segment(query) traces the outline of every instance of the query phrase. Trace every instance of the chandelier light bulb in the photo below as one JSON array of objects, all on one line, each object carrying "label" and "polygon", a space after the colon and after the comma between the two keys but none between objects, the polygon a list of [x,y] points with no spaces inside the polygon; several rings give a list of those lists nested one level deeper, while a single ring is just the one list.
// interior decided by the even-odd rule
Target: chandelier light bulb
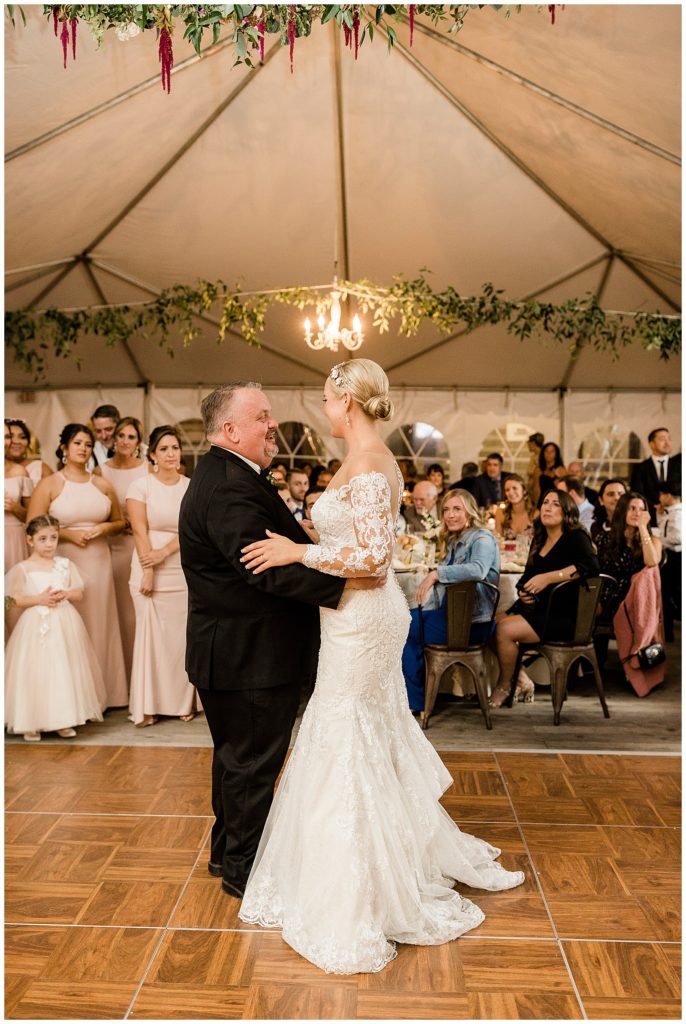
[{"label": "chandelier light bulb", "polygon": [[328,324],[324,315],[320,315],[317,319],[318,330],[315,336],[312,332],[310,320],[306,319],[304,323],[305,340],[307,345],[314,350],[328,348],[336,353],[341,343],[350,351],[354,351],[360,348],[364,340],[361,322],[359,316],[355,315],[352,322],[352,329],[341,328],[341,316],[340,291],[335,287],[336,281],[334,279],[334,287],[330,293],[331,301],[330,314]]}]

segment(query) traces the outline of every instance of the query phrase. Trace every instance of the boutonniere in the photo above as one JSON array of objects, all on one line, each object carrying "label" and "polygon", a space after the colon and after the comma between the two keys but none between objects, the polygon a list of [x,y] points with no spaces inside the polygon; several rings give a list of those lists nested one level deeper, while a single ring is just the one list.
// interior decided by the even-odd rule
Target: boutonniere
[{"label": "boutonniere", "polygon": [[272,486],[276,486],[277,481],[273,474],[273,473],[270,469],[266,474],[266,479]]},{"label": "boutonniere", "polygon": [[419,515],[425,532],[437,529],[440,524],[430,513],[426,512]]}]

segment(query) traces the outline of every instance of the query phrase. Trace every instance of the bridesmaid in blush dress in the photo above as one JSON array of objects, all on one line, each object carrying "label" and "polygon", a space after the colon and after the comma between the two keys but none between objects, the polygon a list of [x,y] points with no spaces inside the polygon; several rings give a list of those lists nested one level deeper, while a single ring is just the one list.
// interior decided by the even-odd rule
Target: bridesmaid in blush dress
[{"label": "bridesmaid in blush dress", "polygon": [[[139,456],[143,437],[141,422],[133,417],[123,417],[117,423],[113,437],[114,455],[94,470],[95,476],[101,476],[111,484],[117,495],[122,512],[125,516],[127,491],[133,481],[148,474],[147,462]],[[110,547],[117,607],[127,678],[130,682],[135,632],[135,612],[129,586],[129,580],[134,543],[130,522],[125,518],[125,527],[122,532],[110,537]]]},{"label": "bridesmaid in blush dress", "polygon": [[132,526],[135,548],[131,566],[130,588],[136,612],[136,629],[131,680],[130,710],[133,721],[138,728],[155,724],[158,715],[177,716],[184,721],[192,720],[198,707],[196,693],[185,672],[186,625],[188,600],[186,583],[180,561],[178,527],[180,505],[190,481],[179,473],[181,449],[179,435],[174,427],[166,425],[154,428],[150,437],[148,455],[152,471],[131,484],[126,498],[127,514]]},{"label": "bridesmaid in blush dress", "polygon": [[10,430],[11,440],[8,459],[25,468],[34,485],[38,484],[40,480],[53,473],[52,468],[38,458],[34,459],[30,458],[31,434],[28,426],[23,419],[16,418],[8,418],[4,421]]},{"label": "bridesmaid in blush dress", "polygon": [[85,599],[78,609],[94,648],[104,677],[107,701],[104,707],[123,707],[128,703],[128,692],[108,538],[122,531],[124,523],[115,491],[109,481],[88,473],[86,466],[92,454],[94,439],[89,426],[71,423],[63,429],[57,454],[63,464],[62,470],[46,478],[36,487],[29,506],[29,519],[46,513],[55,516],[61,524],[58,556],[67,557],[75,564],[86,586]]},{"label": "bridesmaid in blush dress", "polygon": [[6,574],[16,563],[25,560],[28,554],[25,540],[24,525],[26,518],[28,500],[33,490],[33,483],[24,467],[15,463],[9,456],[11,444],[11,434],[8,420],[5,420],[5,460],[4,469],[5,473],[4,496],[4,557]]}]

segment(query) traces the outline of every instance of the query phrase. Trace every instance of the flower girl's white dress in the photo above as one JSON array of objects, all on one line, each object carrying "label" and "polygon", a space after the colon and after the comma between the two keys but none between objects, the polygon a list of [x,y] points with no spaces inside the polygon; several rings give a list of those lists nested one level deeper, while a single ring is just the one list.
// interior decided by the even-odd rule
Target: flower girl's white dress
[{"label": "flower girl's white dress", "polygon": [[[5,657],[5,722],[9,732],[18,733],[55,730],[83,724],[88,720],[102,721],[102,709],[106,704],[105,688],[98,660],[80,615],[69,602],[64,601],[52,608],[38,604],[23,610],[7,645]],[[5,577],[6,593],[11,596],[18,591],[27,596],[39,594],[51,586],[55,589],[78,589],[84,586],[77,569],[69,559],[56,555],[51,571],[36,571],[25,562],[15,565]]]},{"label": "flower girl's white dress", "polygon": [[[442,944],[479,925],[485,917],[479,908],[452,888],[454,881],[489,890],[504,890],[521,884],[524,873],[506,871],[495,860],[501,852],[480,839],[461,832],[437,801],[453,780],[409,710],[400,659],[410,623],[408,605],[391,570],[384,586],[376,590],[345,591],[337,610],[321,609],[321,644],[317,681],[267,821],[238,916],[244,921],[282,930],[284,940],[303,956],[328,973],[378,972],[396,955],[394,943]],[[389,482],[383,473],[371,472],[358,475],[343,487],[325,492],[312,509],[321,544],[308,547],[306,565],[335,575],[352,576],[384,571],[389,566],[395,533]]]}]

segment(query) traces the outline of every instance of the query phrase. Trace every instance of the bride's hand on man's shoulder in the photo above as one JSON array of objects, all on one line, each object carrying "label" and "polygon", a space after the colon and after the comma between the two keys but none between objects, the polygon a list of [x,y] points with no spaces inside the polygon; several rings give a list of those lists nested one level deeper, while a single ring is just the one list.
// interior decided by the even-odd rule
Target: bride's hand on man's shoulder
[{"label": "bride's hand on man's shoulder", "polygon": [[301,562],[306,545],[300,545],[281,535],[267,529],[266,534],[269,539],[254,542],[241,549],[242,555],[240,560],[244,565],[246,569],[251,570],[254,574],[258,574],[270,568]]}]

